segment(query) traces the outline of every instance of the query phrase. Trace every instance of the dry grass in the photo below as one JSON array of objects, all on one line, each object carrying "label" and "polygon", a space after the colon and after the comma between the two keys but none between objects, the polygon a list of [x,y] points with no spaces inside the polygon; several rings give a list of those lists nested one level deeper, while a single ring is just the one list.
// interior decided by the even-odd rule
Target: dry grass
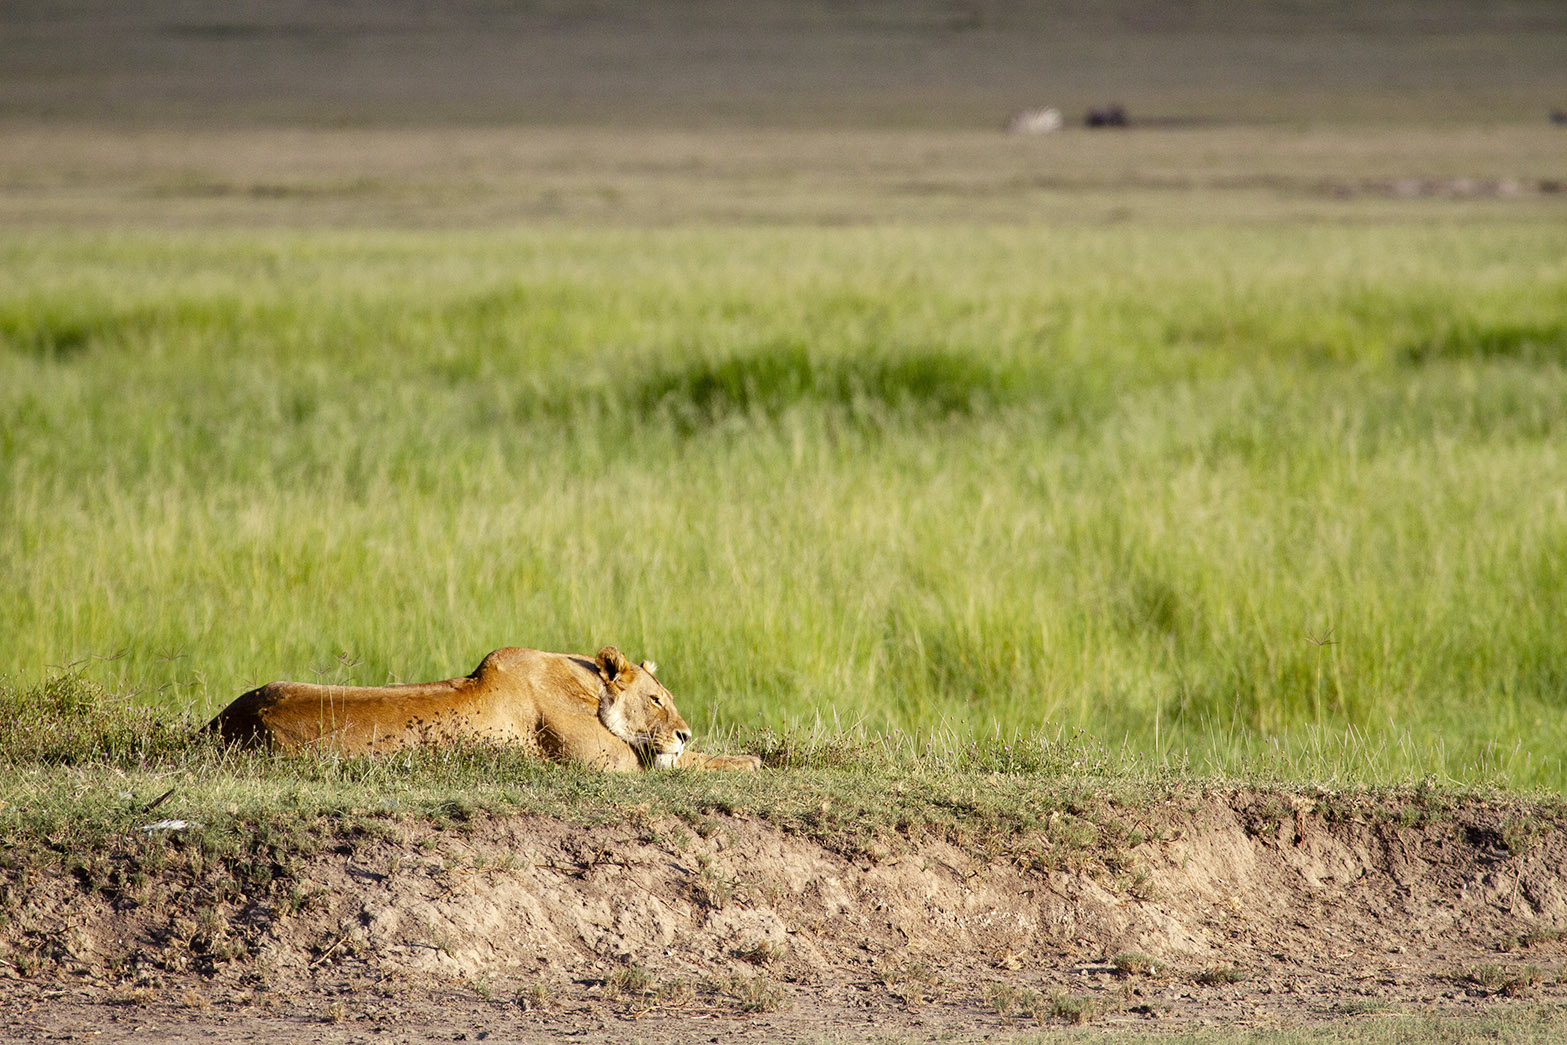
[{"label": "dry grass", "polygon": [[1541,119],[1495,126],[1320,124],[1190,126],[1105,134],[1073,128],[1048,138],[1013,138],[993,129],[717,130],[435,127],[331,128],[109,127],[74,124],[0,124],[8,147],[0,152],[0,220],[13,227],[67,224],[473,226],[522,223],[620,225],[1024,222],[1033,224],[1135,222],[1163,225],[1245,220],[1551,219],[1567,208],[1567,135]]}]

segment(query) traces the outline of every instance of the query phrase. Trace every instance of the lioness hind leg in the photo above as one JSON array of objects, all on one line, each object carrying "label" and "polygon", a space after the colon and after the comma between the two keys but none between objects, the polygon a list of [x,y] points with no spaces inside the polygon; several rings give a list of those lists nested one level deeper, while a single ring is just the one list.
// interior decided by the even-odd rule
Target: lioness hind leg
[{"label": "lioness hind leg", "polygon": [[752,771],[761,769],[761,758],[750,755],[720,755],[689,751],[682,751],[676,762],[676,768],[712,771],[721,770],[733,770]]}]

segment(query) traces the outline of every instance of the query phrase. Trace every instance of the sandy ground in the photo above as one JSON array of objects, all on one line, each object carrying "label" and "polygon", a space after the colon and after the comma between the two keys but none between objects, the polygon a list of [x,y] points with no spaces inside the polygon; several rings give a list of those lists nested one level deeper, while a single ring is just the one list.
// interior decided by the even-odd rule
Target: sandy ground
[{"label": "sandy ground", "polygon": [[572,1035],[607,1040],[797,1040],[803,1036],[980,1036],[1073,1022],[1154,1028],[1293,1025],[1389,1011],[1465,1014],[1567,998],[1560,971],[1567,962],[1567,839],[1560,814],[1514,798],[1446,800],[1437,811],[1420,795],[1380,797],[1231,792],[1187,796],[1124,812],[1147,840],[1129,849],[1082,860],[1027,839],[975,850],[938,837],[904,837],[877,854],[843,853],[759,819],[719,815],[701,824],[629,824],[594,831],[542,818],[487,819],[458,832],[405,823],[390,837],[359,838],[299,860],[264,889],[234,894],[222,861],[174,861],[150,875],[134,839],[115,858],[144,870],[108,887],[103,873],[9,873],[0,1031],[7,1040],[338,1041],[511,1040]]}]

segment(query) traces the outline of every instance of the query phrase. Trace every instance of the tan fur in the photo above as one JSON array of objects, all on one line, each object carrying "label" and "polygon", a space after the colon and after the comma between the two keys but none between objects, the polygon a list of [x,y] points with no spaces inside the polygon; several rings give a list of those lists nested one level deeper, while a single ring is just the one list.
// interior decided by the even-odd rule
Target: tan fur
[{"label": "tan fur", "polygon": [[243,694],[217,715],[206,727],[230,742],[267,745],[286,750],[321,749],[353,755],[389,752],[420,744],[459,741],[518,744],[547,760],[578,762],[608,770],[634,771],[646,764],[660,768],[757,769],[761,761],[751,756],[708,756],[684,750],[691,734],[667,690],[656,680],[652,663],[633,665],[612,645],[593,658],[509,647],[489,653],[471,675],[438,682],[378,687],[353,687],[277,681]]}]

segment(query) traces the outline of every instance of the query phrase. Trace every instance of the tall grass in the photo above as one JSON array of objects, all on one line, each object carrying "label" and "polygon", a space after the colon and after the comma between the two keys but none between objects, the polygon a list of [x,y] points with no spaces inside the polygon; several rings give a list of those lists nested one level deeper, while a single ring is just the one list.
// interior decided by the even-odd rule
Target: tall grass
[{"label": "tall grass", "polygon": [[1425,775],[1565,788],[1567,642],[1567,238],[1556,228],[1494,224],[1452,227],[998,228],[447,232],[10,233],[0,240],[0,674],[34,678],[74,662],[104,684],[203,715],[255,682],[277,677],[409,680],[462,673],[502,643],[589,651],[609,641],[656,660],[697,728],[849,726],[959,735],[1083,729],[1154,756],[1394,779]]}]

